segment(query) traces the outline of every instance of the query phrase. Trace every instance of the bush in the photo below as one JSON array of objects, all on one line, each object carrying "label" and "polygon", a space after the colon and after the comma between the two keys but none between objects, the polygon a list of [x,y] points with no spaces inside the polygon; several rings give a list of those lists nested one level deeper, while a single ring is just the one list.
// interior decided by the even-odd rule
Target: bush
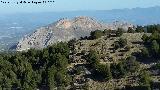
[{"label": "bush", "polygon": [[145,71],[142,71],[140,74],[140,78],[139,76],[140,80],[140,85],[143,86],[148,86],[148,89],[146,90],[152,90],[150,88],[151,78],[149,72]]},{"label": "bush", "polygon": [[78,66],[80,67],[75,68],[76,72],[77,75],[82,74],[80,73],[84,70],[82,66]]},{"label": "bush", "polygon": [[130,51],[131,47],[132,46],[128,45],[124,48],[128,51]]},{"label": "bush", "polygon": [[147,42],[149,38],[145,33],[142,37],[142,40],[145,42]]},{"label": "bush", "polygon": [[142,52],[142,56],[146,58],[150,57],[150,56],[149,52],[147,48],[144,48],[140,51]]},{"label": "bush", "polygon": [[110,69],[111,67],[112,76],[115,78],[122,78],[126,73],[125,68],[124,70],[124,66],[121,62],[117,64],[111,64]]},{"label": "bush", "polygon": [[149,25],[144,27],[146,28],[148,33],[150,33],[159,32],[160,30],[160,25],[159,24],[157,25]]},{"label": "bush", "polygon": [[94,66],[98,65],[99,61],[99,57],[96,51],[91,50],[89,54],[88,55],[87,61],[92,67],[96,67]]},{"label": "bush", "polygon": [[55,89],[56,85],[55,78],[54,77],[57,71],[56,72],[56,67],[53,65],[48,71],[48,80],[49,88],[52,89],[50,90]]},{"label": "bush", "polygon": [[136,57],[132,56],[130,57],[128,57],[124,62],[123,60],[124,69],[125,67],[126,71],[131,72],[137,72],[135,71],[139,70],[140,65],[139,62],[136,61]]},{"label": "bush", "polygon": [[103,32],[106,37],[107,35],[107,38],[109,38],[111,33],[113,32],[109,29],[110,30],[106,29],[103,31]]},{"label": "bush", "polygon": [[122,47],[122,48],[127,45],[127,39],[120,38],[119,41],[120,47]]},{"label": "bush", "polygon": [[70,40],[68,43],[69,46],[73,46],[76,42],[77,41],[75,37],[74,39]]},{"label": "bush", "polygon": [[87,51],[86,50],[82,50],[81,53],[83,55],[85,55]]},{"label": "bush", "polygon": [[151,49],[153,53],[154,54],[152,55],[157,57],[159,50],[159,45],[156,40],[153,40],[151,45]]},{"label": "bush", "polygon": [[121,28],[117,28],[119,29],[116,31],[116,36],[118,37],[122,36],[122,35],[124,32],[125,31]]},{"label": "bush", "polygon": [[65,73],[67,72],[61,71],[57,71],[55,75],[55,79],[57,87],[58,86],[68,86],[69,85],[71,80],[70,81],[71,78]]},{"label": "bush", "polygon": [[114,49],[116,50],[120,48],[120,46],[119,42],[115,42],[114,45]]},{"label": "bush", "polygon": [[134,33],[135,31],[133,28],[129,27],[127,32],[130,33]]},{"label": "bush", "polygon": [[134,31],[139,32],[141,32],[139,33],[144,32],[144,28],[141,26],[137,26],[136,30]]},{"label": "bush", "polygon": [[158,63],[151,68],[156,69],[160,70],[160,63]]},{"label": "bush", "polygon": [[104,35],[103,31],[99,30],[97,30],[92,32],[91,33],[90,35],[91,39],[97,39]]},{"label": "bush", "polygon": [[112,74],[110,70],[110,67],[108,65],[98,64],[96,67],[97,72],[104,78],[106,79],[104,80],[110,80],[112,78]]},{"label": "bush", "polygon": [[[114,49],[117,50],[118,48],[122,48],[126,46],[127,44],[127,39],[120,38],[118,42],[117,40],[113,45],[114,45]],[[129,48],[129,47],[128,46],[128,48]]]},{"label": "bush", "polygon": [[142,39],[145,43],[146,48],[145,48],[141,50],[142,52],[142,56],[147,57],[151,57],[157,59],[158,59],[160,55],[159,56],[160,50],[160,45],[159,47],[160,42],[159,44],[160,40],[159,37],[160,39],[160,33],[157,31],[153,32],[150,36],[147,36],[145,33],[142,37]]}]

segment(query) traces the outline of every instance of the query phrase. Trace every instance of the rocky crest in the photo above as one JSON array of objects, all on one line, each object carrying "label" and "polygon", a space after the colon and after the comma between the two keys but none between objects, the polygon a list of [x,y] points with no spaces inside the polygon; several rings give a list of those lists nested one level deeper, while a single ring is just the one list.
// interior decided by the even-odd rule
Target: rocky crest
[{"label": "rocky crest", "polygon": [[73,19],[62,19],[54,23],[44,27],[42,27],[36,30],[33,34],[26,36],[22,39],[19,42],[16,49],[18,51],[29,50],[27,49],[34,48],[39,49],[47,47],[47,46],[57,42],[63,42],[68,41],[74,38],[78,38],[77,39],[81,37],[88,36],[90,35],[90,32],[98,29],[99,30],[110,29],[114,30],[118,28],[122,28],[127,29],[129,27],[133,27],[133,25],[132,24],[117,22],[112,23],[114,24],[107,24],[101,23],[97,21],[92,18],[88,17],[84,17],[80,16],[82,17],[77,17]]}]

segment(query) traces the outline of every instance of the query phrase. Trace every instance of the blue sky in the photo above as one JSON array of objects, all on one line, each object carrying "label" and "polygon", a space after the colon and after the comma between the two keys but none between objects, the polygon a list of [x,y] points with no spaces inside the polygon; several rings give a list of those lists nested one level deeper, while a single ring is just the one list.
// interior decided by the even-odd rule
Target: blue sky
[{"label": "blue sky", "polygon": [[[115,9],[132,8],[140,7],[144,8],[147,7],[160,6],[160,0],[54,0],[55,2],[56,3],[41,4],[37,5],[31,4],[22,4],[17,5],[12,3],[13,4],[4,4],[0,3],[0,14],[3,13],[9,13],[26,12],[43,12],[48,11],[46,12],[53,11],[69,11],[86,10],[108,10]],[[2,0],[5,1],[22,1],[20,0]],[[33,0],[36,1],[44,1],[42,0]],[[31,0],[25,0],[28,1],[33,1]]]}]

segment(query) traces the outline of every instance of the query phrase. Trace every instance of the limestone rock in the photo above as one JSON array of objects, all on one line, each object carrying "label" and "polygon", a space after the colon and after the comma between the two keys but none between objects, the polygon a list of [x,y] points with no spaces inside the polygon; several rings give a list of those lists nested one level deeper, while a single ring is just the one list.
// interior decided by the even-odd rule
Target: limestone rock
[{"label": "limestone rock", "polygon": [[33,34],[25,36],[25,37],[21,39],[17,45],[17,46],[16,50],[19,51],[27,50],[31,48],[41,49],[47,47],[47,46],[57,42],[63,42],[68,41],[74,38],[75,38],[79,39],[80,37],[89,36],[91,31],[97,30],[112,29],[123,28],[125,29],[129,27],[133,27],[133,25],[131,24],[116,22],[112,24],[107,24],[101,23],[94,19],[93,18],[81,16],[82,17],[76,17],[72,19],[61,19],[56,22],[44,27],[42,27],[36,30]]}]

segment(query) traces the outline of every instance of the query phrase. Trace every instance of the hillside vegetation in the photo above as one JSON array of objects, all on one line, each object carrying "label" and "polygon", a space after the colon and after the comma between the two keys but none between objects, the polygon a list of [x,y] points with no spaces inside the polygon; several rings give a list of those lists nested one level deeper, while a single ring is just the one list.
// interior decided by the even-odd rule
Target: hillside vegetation
[{"label": "hillside vegetation", "polygon": [[11,53],[1,53],[0,58],[0,90],[33,90],[37,89],[44,90],[102,90],[112,90],[116,89],[125,90],[144,90],[159,89],[160,79],[160,62],[159,64],[160,55],[160,25],[150,25],[148,26],[138,26],[134,29],[135,28],[128,28],[128,31],[123,30],[121,27],[116,30],[100,30],[92,31],[89,36],[85,37],[81,37],[81,39],[73,39],[68,42],[60,42],[49,46],[41,50],[29,49],[28,51]]}]

